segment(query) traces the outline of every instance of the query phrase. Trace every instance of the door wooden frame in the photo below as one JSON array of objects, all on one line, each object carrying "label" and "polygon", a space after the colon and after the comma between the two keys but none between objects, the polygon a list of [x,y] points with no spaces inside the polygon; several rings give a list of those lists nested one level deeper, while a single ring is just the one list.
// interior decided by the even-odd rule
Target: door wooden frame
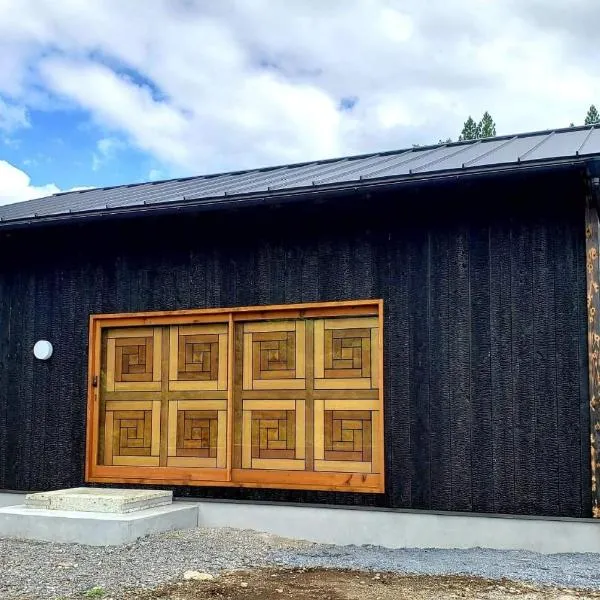
[{"label": "door wooden frame", "polygon": [[[298,304],[130,313],[96,314],[90,316],[89,331],[88,394],[87,411],[85,477],[86,482],[167,485],[297,489],[332,491],[354,491],[374,493],[383,493],[385,488],[384,443],[383,374],[383,299]],[[233,468],[234,397],[235,339],[235,326],[239,322],[284,319],[308,319],[374,316],[378,319],[378,412],[379,439],[377,446],[381,468],[379,473],[353,473],[302,471],[259,471]],[[102,338],[105,328],[227,323],[229,327],[228,347],[227,436],[227,465],[225,478],[222,469],[191,469],[175,467],[121,466],[98,464]]]}]

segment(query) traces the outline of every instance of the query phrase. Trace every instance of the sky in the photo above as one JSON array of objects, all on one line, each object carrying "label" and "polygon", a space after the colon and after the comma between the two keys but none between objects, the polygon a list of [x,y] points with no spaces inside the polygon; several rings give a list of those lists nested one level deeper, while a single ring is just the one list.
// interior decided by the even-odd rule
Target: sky
[{"label": "sky", "polygon": [[403,148],[457,137],[469,114],[478,120],[486,109],[493,115],[499,135],[582,124],[589,105],[600,102],[600,47],[597,43],[597,0],[251,0],[0,0],[0,204],[46,196],[60,191],[196,175]]}]

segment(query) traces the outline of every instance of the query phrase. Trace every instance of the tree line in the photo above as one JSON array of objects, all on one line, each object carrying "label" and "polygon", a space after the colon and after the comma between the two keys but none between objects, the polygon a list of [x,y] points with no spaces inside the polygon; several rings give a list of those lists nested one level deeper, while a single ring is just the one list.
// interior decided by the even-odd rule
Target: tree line
[{"label": "tree line", "polygon": [[[458,141],[474,140],[479,139],[492,137],[496,137],[496,125],[490,113],[486,111],[478,123],[469,115],[458,138]],[[600,123],[600,114],[595,105],[591,105],[587,113],[584,121],[584,125],[591,125]],[[453,142],[449,137],[445,142],[440,139],[440,143],[448,143]],[[573,122],[569,126],[574,127]]]}]

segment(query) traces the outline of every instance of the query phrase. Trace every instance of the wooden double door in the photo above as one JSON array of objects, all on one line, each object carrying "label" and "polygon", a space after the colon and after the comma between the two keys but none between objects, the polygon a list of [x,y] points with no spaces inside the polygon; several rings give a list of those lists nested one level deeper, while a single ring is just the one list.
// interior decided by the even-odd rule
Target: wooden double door
[{"label": "wooden double door", "polygon": [[383,491],[383,423],[381,383],[380,303],[351,306],[286,308],[252,310],[168,315],[97,316],[92,319],[93,347],[99,349],[92,358],[99,371],[91,374],[88,444],[88,481],[216,485],[346,490]]}]

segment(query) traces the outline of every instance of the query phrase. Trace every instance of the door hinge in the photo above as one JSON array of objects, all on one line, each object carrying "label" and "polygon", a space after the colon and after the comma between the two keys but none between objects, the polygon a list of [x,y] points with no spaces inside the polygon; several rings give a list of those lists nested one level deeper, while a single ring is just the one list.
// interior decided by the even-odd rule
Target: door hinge
[{"label": "door hinge", "polygon": [[92,385],[94,387],[98,387],[98,376],[96,375],[94,375]]}]

